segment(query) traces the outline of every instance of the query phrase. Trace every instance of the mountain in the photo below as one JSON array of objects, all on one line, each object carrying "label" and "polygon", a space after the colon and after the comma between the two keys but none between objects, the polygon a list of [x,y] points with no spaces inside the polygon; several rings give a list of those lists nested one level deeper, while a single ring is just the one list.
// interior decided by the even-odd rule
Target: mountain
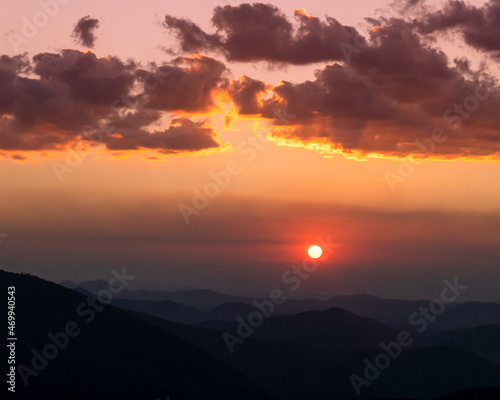
[{"label": "mountain", "polygon": [[[309,299],[289,299],[282,304],[276,306],[276,312],[280,315],[295,314],[310,311],[320,311],[332,308],[341,308],[357,315],[374,319],[396,329],[415,329],[409,325],[408,318],[422,307],[429,307],[429,300],[405,300],[383,299],[373,296],[360,294],[339,296],[327,300]],[[208,311],[228,303],[238,303],[251,306],[255,300],[263,300],[255,297],[247,297],[224,294],[211,290],[198,289],[194,290],[157,291],[139,290],[124,290],[117,297],[130,300],[149,301],[172,301],[178,304],[204,311]],[[429,325],[430,330],[453,329],[486,325],[500,324],[500,303],[469,302],[467,303],[453,303],[448,305],[444,313],[440,315],[435,322]],[[90,281],[78,285],[94,294],[108,285],[106,281]]]},{"label": "mountain", "polygon": [[[302,346],[297,346],[300,350],[288,348],[275,343],[269,343],[249,338],[232,354],[228,350],[220,331],[200,327],[184,325],[164,320],[145,314],[133,314],[158,326],[203,348],[207,353],[225,363],[232,368],[237,370],[262,386],[276,399],[285,400],[313,399],[317,400],[346,399],[356,396],[349,382],[350,370],[345,368],[333,358],[329,359],[303,353]],[[370,390],[370,393],[381,394],[375,390]]]},{"label": "mountain", "polygon": [[251,304],[254,299],[253,297],[241,297],[219,293],[211,290],[200,289],[198,290],[184,290],[168,292],[159,290],[153,291],[142,290],[128,291],[123,291],[119,297],[124,299],[139,300],[145,301],[149,300],[156,301],[172,301],[187,306],[197,308],[204,311],[209,311],[216,307],[226,303],[237,302],[247,304]]},{"label": "mountain", "polygon": [[[333,307],[339,307],[361,316],[375,319],[387,325],[397,329],[407,329],[414,330],[415,328],[409,325],[409,320],[410,316],[419,311],[420,307],[429,308],[429,300],[423,300],[417,301],[381,299],[373,296],[363,295],[356,295],[354,296],[340,296],[325,301],[324,304]],[[429,328],[433,330],[450,329],[457,329],[461,328],[500,324],[500,304],[481,302],[469,302],[465,303],[454,303],[447,305],[445,310],[442,314],[437,316],[435,321],[429,324]]]},{"label": "mountain", "polygon": [[254,306],[241,303],[231,302],[233,303],[225,303],[215,308],[206,314],[206,321],[235,321],[239,316],[243,317],[256,310]]},{"label": "mountain", "polygon": [[489,326],[485,326],[448,331],[438,333],[426,338],[424,341],[426,345],[442,345],[455,347],[467,350],[500,364],[500,325],[493,325]]},{"label": "mountain", "polygon": [[77,286],[72,290],[74,290],[82,294],[87,297],[96,297],[96,294],[88,290]]},{"label": "mountain", "polygon": [[71,288],[72,289],[78,287],[78,284],[72,281],[61,281],[56,283],[67,288]]},{"label": "mountain", "polygon": [[[374,320],[358,316],[342,309],[334,308],[324,311],[313,311],[291,315],[274,317],[265,319],[261,327],[256,328],[253,337],[267,341],[284,341],[330,349],[357,349],[376,348],[382,341],[393,340],[396,336],[397,332]],[[212,321],[199,325],[201,326],[229,332],[237,332],[239,323],[235,322]]]},{"label": "mountain", "polygon": [[83,283],[76,284],[67,281],[59,283],[63,286],[68,288],[73,289],[81,288],[86,290],[95,294],[96,293],[103,289],[107,289],[109,285],[109,283],[104,280],[92,280],[94,281],[81,282]]},{"label": "mountain", "polygon": [[463,350],[445,347],[420,348],[407,350],[368,387],[363,387],[362,396],[356,395],[349,379],[352,374],[363,376],[364,360],[375,360],[381,349],[346,351],[320,349],[300,344],[289,343],[265,342],[251,337],[238,346],[233,354],[228,351],[221,332],[210,329],[173,323],[144,314],[133,314],[158,326],[203,348],[211,355],[231,366],[262,386],[278,400],[296,400],[313,399],[317,400],[378,399],[387,398],[394,399],[434,399],[459,388],[490,386],[500,383],[500,366]]},{"label": "mountain", "polygon": [[141,301],[122,299],[113,299],[111,304],[117,307],[125,309],[144,313],[171,321],[189,324],[194,324],[203,322],[212,318],[205,312],[192,307],[181,305],[172,301]]},{"label": "mountain", "polygon": [[332,298],[323,302],[327,308],[336,307],[344,309],[361,316],[375,319],[385,324],[399,324],[403,322],[407,322],[410,315],[421,307],[428,306],[429,301],[396,300],[390,299],[382,299],[374,296],[366,295],[346,295]]},{"label": "mountain", "polygon": [[[193,307],[186,306],[170,301],[143,301],[123,299],[113,299],[111,304],[117,307],[128,310],[144,313],[170,321],[188,324],[198,324],[204,322],[217,320],[218,321],[235,321],[238,316],[245,316],[257,309],[253,306],[240,303],[225,303],[209,311],[203,311]],[[81,288],[76,288],[76,290],[88,296],[95,297],[95,295]]]},{"label": "mountain", "polygon": [[[387,370],[382,373],[376,382],[384,388],[384,396],[391,398],[405,398],[434,399],[459,388],[463,389],[474,387],[487,387],[500,384],[500,365],[463,350],[449,347],[433,347],[414,349],[407,349]],[[377,356],[373,353],[368,359],[373,360]]]},{"label": "mountain", "polygon": [[276,306],[276,310],[280,315],[295,314],[310,311],[320,311],[325,310],[329,308],[333,308],[335,306],[330,306],[322,300],[312,299],[302,299],[298,300],[294,299],[288,299],[283,303]]},{"label": "mountain", "polygon": [[[16,299],[16,333],[17,337],[16,362],[18,372],[15,398],[21,399],[48,398],[55,400],[126,399],[152,399],[169,397],[173,400],[237,399],[260,400],[269,398],[259,386],[206,353],[198,347],[142,319],[137,318],[112,306],[103,306],[75,291],[32,276],[10,273],[0,270],[0,282],[3,287],[14,286]],[[29,376],[26,368],[31,368],[33,375]],[[27,386],[23,384],[23,377],[29,382]]]},{"label": "mountain", "polygon": [[480,302],[468,302],[464,303],[452,304],[443,314],[438,317],[433,325],[433,329],[455,329],[472,327],[476,327],[484,325],[500,325],[500,304]]}]

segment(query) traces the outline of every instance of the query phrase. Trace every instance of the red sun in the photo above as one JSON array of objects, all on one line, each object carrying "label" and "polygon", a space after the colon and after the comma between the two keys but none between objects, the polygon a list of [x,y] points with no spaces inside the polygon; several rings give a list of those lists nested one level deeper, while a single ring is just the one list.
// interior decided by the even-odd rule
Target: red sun
[{"label": "red sun", "polygon": [[320,246],[315,245],[308,248],[308,254],[311,258],[316,259],[322,256],[322,250]]}]

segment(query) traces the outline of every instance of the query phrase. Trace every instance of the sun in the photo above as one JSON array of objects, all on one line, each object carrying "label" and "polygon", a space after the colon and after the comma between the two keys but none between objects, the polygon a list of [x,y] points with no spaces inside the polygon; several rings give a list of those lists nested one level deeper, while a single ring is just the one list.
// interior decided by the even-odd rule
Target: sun
[{"label": "sun", "polygon": [[319,246],[315,245],[313,246],[311,246],[308,250],[308,255],[312,258],[316,259],[322,256],[322,250]]}]

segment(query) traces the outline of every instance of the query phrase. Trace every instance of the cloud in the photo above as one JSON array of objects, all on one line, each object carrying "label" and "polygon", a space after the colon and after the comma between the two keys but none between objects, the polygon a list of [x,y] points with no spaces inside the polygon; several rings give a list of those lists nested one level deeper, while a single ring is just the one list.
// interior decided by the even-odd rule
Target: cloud
[{"label": "cloud", "polygon": [[[427,34],[448,29],[461,29],[469,43],[475,43],[476,48],[493,49],[496,38],[488,35],[495,27],[480,31],[480,25],[494,24],[499,1],[491,1],[480,9],[458,1],[449,1],[440,12],[429,12],[424,1],[407,1],[401,5],[417,12],[419,18],[390,17],[366,20],[373,25],[364,38],[354,28],[342,25],[333,18],[320,19],[309,15],[303,10],[294,10],[295,24],[274,5],[258,3],[216,7],[212,19],[216,33],[207,33],[191,21],[167,15],[164,24],[175,33],[185,51],[211,50],[224,54],[228,60],[241,62],[264,61],[282,66],[288,64],[296,65],[324,61],[326,65],[315,72],[314,79],[302,82],[282,81],[275,86],[247,75],[232,79],[224,62],[202,54],[174,58],[170,61],[142,65],[134,61],[123,61],[116,57],[98,57],[90,51],[64,50],[59,53],[41,53],[28,60],[26,56],[0,56],[0,150],[17,151],[63,150],[91,135],[100,137],[109,150],[155,149],[160,153],[192,152],[222,147],[206,118],[226,110],[226,99],[231,99],[238,115],[267,121],[271,127],[270,137],[279,145],[300,146],[358,157],[376,156],[403,157],[410,155],[450,158],[498,157],[500,153],[500,97],[496,80],[480,66],[477,70],[466,57],[450,59]],[[232,110],[224,116],[226,123],[235,117]],[[438,131],[439,143],[429,142]]]},{"label": "cloud", "polygon": [[225,84],[226,80],[224,76],[227,71],[225,65],[220,61],[203,55],[194,55],[189,57],[181,57],[174,59],[171,63],[158,66],[154,65],[148,70],[139,70],[138,75],[141,80],[145,90],[141,100],[146,108],[165,111],[206,112],[215,105],[213,98],[214,93]]},{"label": "cloud", "polygon": [[217,140],[215,132],[211,127],[207,126],[202,122],[194,122],[188,119],[175,119],[170,122],[169,128],[165,130],[152,132],[140,131],[125,135],[121,134],[115,134],[107,135],[105,141],[106,145],[109,150],[126,150],[149,149],[155,149],[160,151],[160,153],[169,153],[190,152],[218,148],[220,145]]},{"label": "cloud", "polygon": [[234,6],[219,6],[215,8],[212,19],[212,23],[216,29],[216,33],[212,34],[207,33],[191,21],[167,15],[163,24],[176,35],[183,50],[187,52],[217,51],[225,55],[227,60],[243,62],[264,61],[272,63],[287,63],[297,65],[303,65],[317,62],[343,59],[344,55],[341,44],[360,42],[364,41],[355,28],[341,24],[335,19],[327,16],[324,20],[308,15],[304,9],[294,10],[296,24],[292,23],[278,8],[269,4],[256,3]]},{"label": "cloud", "polygon": [[109,150],[142,148],[155,149],[163,153],[184,151],[189,152],[219,147],[214,131],[204,124],[173,117],[169,129],[158,129],[164,116],[163,111],[185,110],[192,113],[207,111],[213,104],[211,94],[223,80],[224,65],[219,61],[205,57],[184,58],[149,69],[141,69],[133,62],[124,63],[117,58],[101,58],[90,52],[82,52],[75,50],[64,50],[59,53],[42,53],[35,56],[31,62],[22,57],[0,56],[0,149],[14,151],[65,150],[70,145],[89,138],[101,137]]},{"label": "cloud", "polygon": [[78,43],[89,48],[93,48],[96,38],[94,31],[98,28],[100,23],[98,19],[93,19],[88,15],[81,18],[75,25],[71,36],[75,39],[76,43]]},{"label": "cloud", "polygon": [[415,25],[421,33],[427,34],[431,33],[456,29],[461,33],[466,43],[477,49],[489,52],[494,52],[496,56],[500,56],[500,1],[496,0],[491,0],[481,7],[473,6],[463,1],[449,0],[445,5],[443,9],[436,12],[430,12],[421,16],[419,20],[415,21]]},{"label": "cloud", "polygon": [[23,66],[5,57],[0,60],[0,87],[0,104],[4,104],[1,114],[0,135],[0,148],[7,150],[59,150],[83,133],[98,126],[100,121],[108,116],[111,111],[110,105],[113,99],[130,92],[134,83],[133,65],[123,63],[117,59],[98,58],[91,52],[84,53],[74,50],[64,50],[60,53],[42,53],[35,56],[29,66],[29,74],[23,73]]},{"label": "cloud", "polygon": [[238,80],[233,80],[229,86],[228,91],[240,115],[255,115],[261,112],[259,101],[259,96],[265,93],[268,86],[265,82],[251,78],[243,74]]},{"label": "cloud", "polygon": [[[264,89],[249,78],[231,82],[233,100],[242,115],[250,109],[252,113],[273,121],[272,137],[278,144],[307,146],[316,144],[325,151],[335,152],[358,156],[374,156],[378,155],[402,157],[412,154],[426,156],[424,151],[432,147],[432,155],[441,158],[455,158],[485,156],[498,156],[500,152],[500,136],[497,131],[500,121],[498,113],[500,97],[490,77],[482,71],[472,71],[466,59],[456,60],[454,66],[444,53],[430,46],[413,30],[411,25],[400,19],[392,19],[388,25],[371,30],[369,46],[353,54],[350,63],[328,65],[317,71],[315,80],[298,83],[283,81],[272,89],[272,95],[258,103],[255,97]],[[428,144],[436,128],[442,129],[445,140],[440,139],[440,144]],[[294,116],[287,121],[275,120],[276,110],[286,109],[287,113]],[[253,91],[243,89],[253,86]]]}]

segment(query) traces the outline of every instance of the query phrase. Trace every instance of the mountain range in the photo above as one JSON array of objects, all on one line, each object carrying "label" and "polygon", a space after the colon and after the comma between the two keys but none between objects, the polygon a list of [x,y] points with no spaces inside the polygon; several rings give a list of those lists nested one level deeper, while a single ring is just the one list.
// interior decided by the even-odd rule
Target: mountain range
[{"label": "mountain range", "polygon": [[[146,299],[152,292],[140,291],[139,299],[114,298],[109,305],[99,303],[90,289],[101,290],[98,285],[70,289],[33,276],[0,271],[0,280],[4,286],[16,286],[16,333],[18,337],[17,362],[17,397],[24,399],[40,397],[55,399],[152,399],[163,398],[191,400],[203,399],[318,400],[377,399],[405,399],[486,400],[498,393],[500,382],[499,346],[497,340],[500,325],[482,323],[496,318],[495,308],[486,303],[458,303],[454,316],[482,325],[457,329],[434,329],[424,334],[408,333],[414,342],[389,358],[389,364],[382,369],[376,366],[384,350],[380,343],[387,345],[397,340],[400,330],[377,319],[349,311],[354,305],[365,314],[383,315],[392,321],[404,321],[403,315],[415,302],[376,299],[369,296],[344,297],[323,301],[313,299],[295,300],[255,326],[249,336],[238,342],[231,353],[223,336],[227,333],[238,334],[238,325],[257,309],[251,304],[255,299],[220,294],[210,291],[194,291],[192,299],[188,300],[190,290],[172,294],[175,298],[184,300],[183,304],[165,298],[169,292],[157,291],[158,300]],[[68,343],[53,357],[47,353],[56,338],[67,329],[68,323],[74,323],[78,334],[68,338]],[[25,387],[19,367],[34,368],[33,359],[47,354],[44,366],[26,378],[29,384]],[[352,383],[353,375],[366,380],[359,397]],[[370,363],[379,371],[371,370],[377,377],[365,374]],[[328,308],[320,310],[301,310],[319,304]],[[203,309],[193,307],[202,299],[207,301]],[[222,299],[229,299],[227,303],[218,304]],[[169,320],[172,316],[183,322]],[[476,314],[472,320],[471,308]]]}]

